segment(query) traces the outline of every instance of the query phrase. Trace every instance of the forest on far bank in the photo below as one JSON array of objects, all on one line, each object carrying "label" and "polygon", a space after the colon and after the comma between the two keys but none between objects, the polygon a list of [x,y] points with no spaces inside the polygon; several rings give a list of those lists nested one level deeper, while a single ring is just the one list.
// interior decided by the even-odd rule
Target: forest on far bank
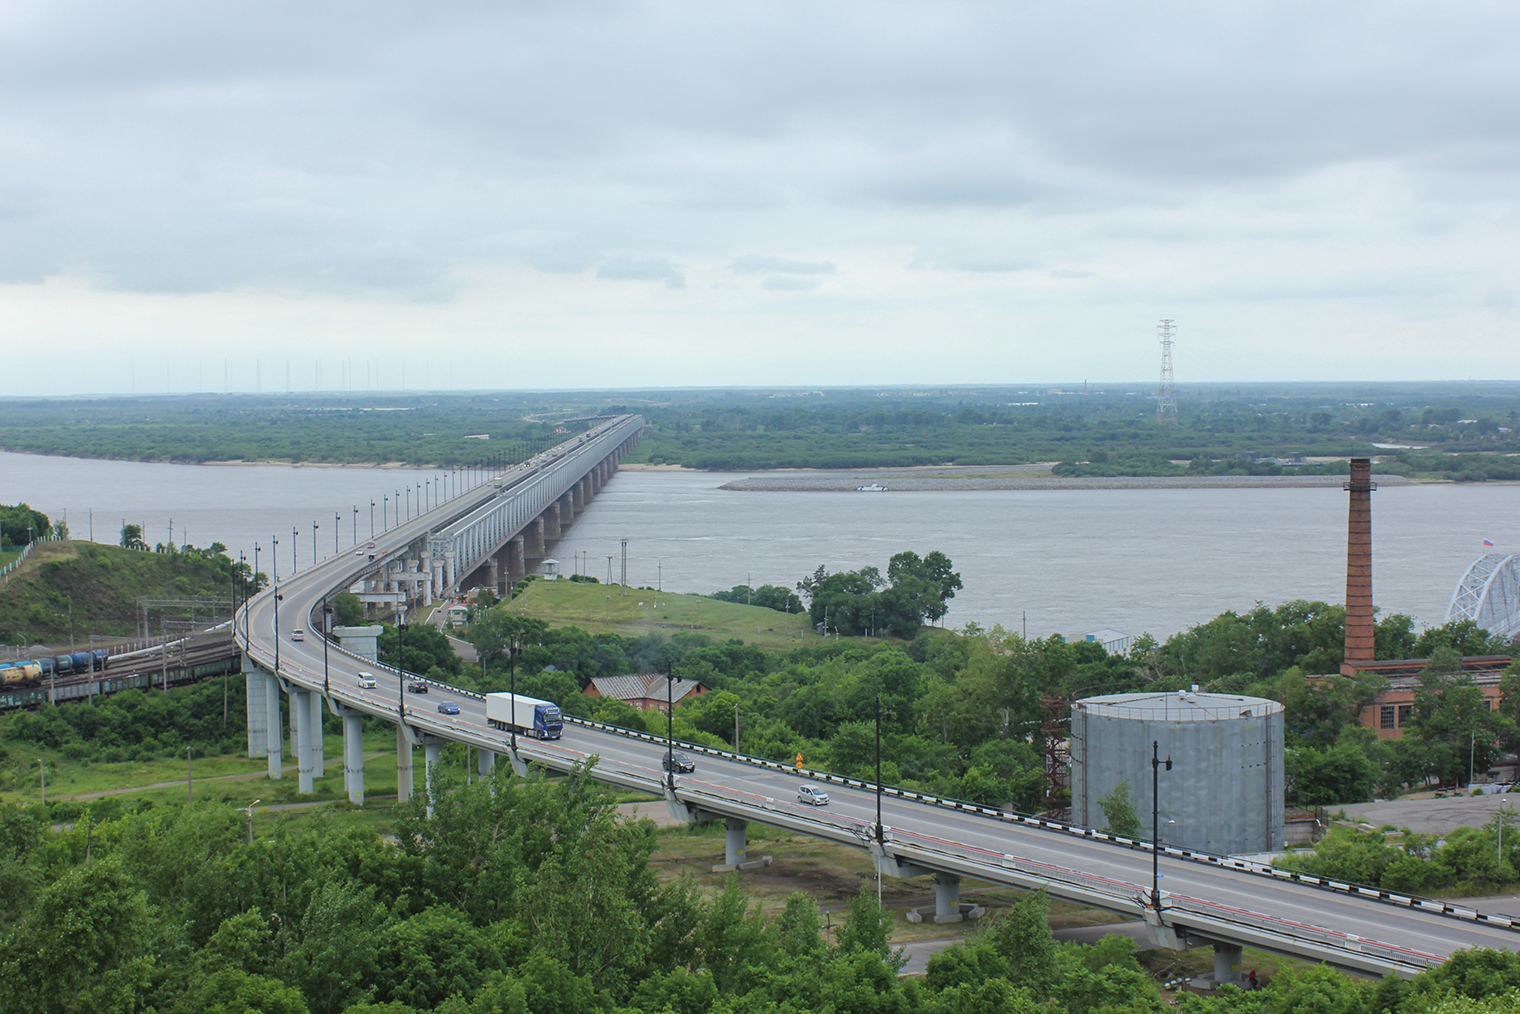
[{"label": "forest on far bank", "polygon": [[199,395],[94,399],[0,399],[0,450],[85,457],[190,462],[248,460],[455,467],[518,462],[615,412],[640,413],[651,424],[629,461],[717,470],[1052,463],[1054,474],[1064,476],[1257,475],[1334,472],[1344,465],[1296,461],[1296,457],[1377,456],[1384,473],[1460,481],[1520,479],[1520,386],[1500,383],[1432,384],[1181,385],[1177,425],[1158,425],[1151,385],[975,386],[929,388],[539,392],[308,392],[283,395]]}]

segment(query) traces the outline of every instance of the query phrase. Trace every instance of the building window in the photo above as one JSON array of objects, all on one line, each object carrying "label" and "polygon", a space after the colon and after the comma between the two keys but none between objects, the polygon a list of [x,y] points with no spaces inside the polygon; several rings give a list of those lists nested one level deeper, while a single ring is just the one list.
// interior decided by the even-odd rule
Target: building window
[{"label": "building window", "polygon": [[1398,705],[1398,725],[1402,728],[1412,717],[1412,704]]},{"label": "building window", "polygon": [[1381,729],[1391,729],[1395,728],[1395,708],[1391,705],[1381,706]]}]

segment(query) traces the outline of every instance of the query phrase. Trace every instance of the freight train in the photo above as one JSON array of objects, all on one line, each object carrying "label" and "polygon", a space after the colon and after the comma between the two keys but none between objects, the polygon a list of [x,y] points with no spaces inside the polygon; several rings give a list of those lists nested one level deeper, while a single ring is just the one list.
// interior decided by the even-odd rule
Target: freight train
[{"label": "freight train", "polygon": [[0,686],[20,686],[39,683],[45,678],[53,676],[104,670],[111,652],[106,649],[98,649],[93,651],[84,651],[52,657],[46,656],[36,659],[12,661],[0,661]]}]

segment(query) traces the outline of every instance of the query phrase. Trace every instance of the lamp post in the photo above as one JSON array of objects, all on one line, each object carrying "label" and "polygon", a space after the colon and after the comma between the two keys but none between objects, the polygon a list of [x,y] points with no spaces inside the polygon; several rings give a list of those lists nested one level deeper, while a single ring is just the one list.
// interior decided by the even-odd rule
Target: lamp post
[{"label": "lamp post", "polygon": [[406,499],[407,519],[409,520],[411,516],[411,489],[409,485],[406,492]]},{"label": "lamp post", "polygon": [[370,538],[373,539],[375,534],[373,519],[373,509],[376,504],[373,498],[370,502],[370,524],[371,534]]},{"label": "lamp post", "polygon": [[317,542],[317,538],[318,526],[317,522],[313,521],[312,526],[313,548],[312,560],[314,565],[316,564],[318,555]]},{"label": "lamp post", "polygon": [[874,830],[876,841],[884,844],[884,829],[881,810],[882,800],[881,753],[881,722],[883,717],[893,717],[891,712],[883,712],[879,695],[875,699],[876,774],[876,820]]},{"label": "lamp post", "polygon": [[404,635],[407,625],[404,621],[404,612],[397,624],[398,642],[398,648],[396,669],[398,676],[398,711],[404,720],[405,714]]},{"label": "lamp post", "polygon": [[353,508],[353,545],[357,547],[357,517],[359,512],[359,508],[356,504]]},{"label": "lamp post", "polygon": [[388,512],[389,496],[385,494],[382,498],[382,532],[388,531]]},{"label": "lamp post", "polygon": [[339,554],[340,550],[339,541],[339,530],[341,519],[341,513],[335,512],[334,534],[335,548],[335,556]]},{"label": "lamp post", "polygon": [[[667,672],[667,782],[669,790],[673,794],[675,790],[675,767],[673,757],[673,685],[680,682],[682,678]],[[673,667],[667,664],[667,670]]]},{"label": "lamp post", "polygon": [[277,537],[272,537],[272,578],[275,639],[275,671],[278,675],[279,667],[279,620],[278,605],[282,598],[278,590],[278,557],[277,553],[278,543]]},{"label": "lamp post", "polygon": [[324,696],[330,697],[329,661],[328,652],[328,643],[330,638],[332,626],[332,610],[328,603],[328,597],[324,594],[322,617],[323,628],[321,632],[323,644],[324,680]]},{"label": "lamp post", "polygon": [[298,530],[293,525],[292,530],[292,574],[298,572]]},{"label": "lamp post", "polygon": [[[518,633],[512,633],[509,638],[508,644],[509,656],[509,690],[512,700],[513,716],[516,712],[515,683],[515,661],[516,655],[520,649],[520,642]],[[515,764],[517,746],[515,732],[515,721],[509,728],[509,740]]]},{"label": "lamp post", "polygon": [[1153,908],[1159,915],[1160,909],[1159,882],[1159,854],[1161,849],[1159,831],[1159,772],[1162,766],[1170,772],[1173,763],[1169,756],[1165,761],[1159,760],[1159,741],[1153,741],[1153,755],[1151,763],[1153,770],[1153,839],[1152,843],[1153,859],[1153,885],[1151,895],[1151,903]]},{"label": "lamp post", "polygon": [[252,816],[253,808],[261,802],[261,799],[254,799],[244,810],[247,816],[249,839],[249,844],[252,845],[254,840],[253,833],[253,823]]}]

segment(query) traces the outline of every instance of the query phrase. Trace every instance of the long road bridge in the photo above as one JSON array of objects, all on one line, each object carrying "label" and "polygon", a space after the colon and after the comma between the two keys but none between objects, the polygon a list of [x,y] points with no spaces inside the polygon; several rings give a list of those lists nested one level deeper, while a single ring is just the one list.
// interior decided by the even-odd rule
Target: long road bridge
[{"label": "long road bridge", "polygon": [[[520,772],[533,762],[561,772],[594,757],[599,780],[662,796],[677,820],[726,822],[726,865],[744,866],[746,824],[758,822],[868,850],[882,876],[935,878],[938,919],[960,918],[960,877],[1046,890],[1056,897],[1146,920],[1153,944],[1170,947],[1213,945],[1217,982],[1238,978],[1240,947],[1253,946],[1367,974],[1411,976],[1465,947],[1515,948],[1520,939],[1509,918],[1301,875],[1254,863],[1163,848],[1039,819],[893,789],[878,796],[874,785],[735,754],[683,745],[699,762],[695,773],[666,775],[660,768],[666,744],[655,736],[569,719],[561,741],[514,740],[487,725],[481,695],[439,686],[461,708],[458,716],[437,713],[439,694],[409,695],[403,688],[408,676],[374,661],[376,628],[339,628],[330,636],[290,640],[293,627],[319,632],[325,599],[357,583],[423,602],[491,566],[510,570],[538,547],[539,531],[552,532],[607,477],[642,425],[639,418],[622,416],[382,535],[371,552],[335,557],[285,579],[249,602],[241,615],[251,754],[268,756],[270,777],[279,778],[282,757],[281,694],[288,696],[292,747],[303,792],[324,772],[320,728],[321,708],[343,719],[345,790],[356,804],[365,798],[361,719],[374,715],[396,724],[399,797],[412,797],[417,746],[430,773],[447,741],[474,747],[483,775],[503,756]],[[830,781],[830,806],[816,809],[796,803],[796,786],[803,780]],[[1160,862],[1166,888],[1155,905],[1151,899],[1153,857]],[[357,684],[360,670],[375,675],[373,689]],[[520,550],[503,549],[528,530]]]}]

